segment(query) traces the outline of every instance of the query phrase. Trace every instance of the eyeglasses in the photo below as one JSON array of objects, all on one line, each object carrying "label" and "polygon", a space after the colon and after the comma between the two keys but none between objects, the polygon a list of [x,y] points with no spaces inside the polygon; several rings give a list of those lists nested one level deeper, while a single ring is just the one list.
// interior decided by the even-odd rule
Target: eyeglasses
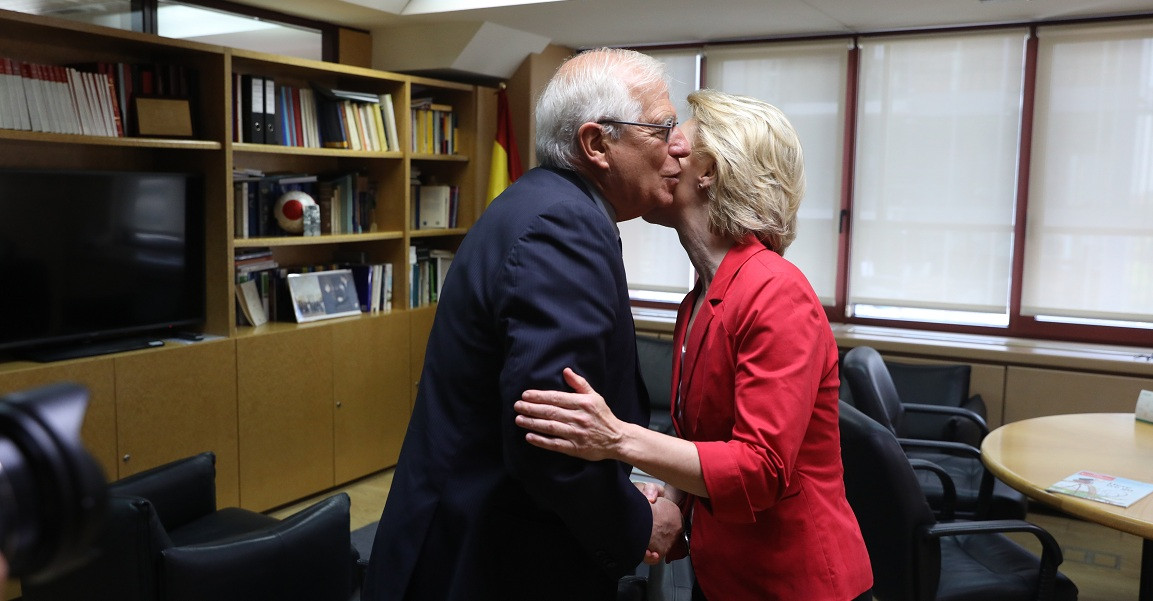
[{"label": "eyeglasses", "polygon": [[638,126],[659,129],[663,130],[663,142],[668,143],[672,130],[677,127],[679,121],[674,117],[670,117],[663,123],[658,124],[654,123],[646,123],[607,119],[598,120],[597,123],[602,125],[610,123],[614,124]]}]

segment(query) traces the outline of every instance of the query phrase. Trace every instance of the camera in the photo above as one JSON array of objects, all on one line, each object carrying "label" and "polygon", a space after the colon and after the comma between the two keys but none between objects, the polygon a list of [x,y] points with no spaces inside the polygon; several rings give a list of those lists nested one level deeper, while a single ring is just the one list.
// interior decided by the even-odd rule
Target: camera
[{"label": "camera", "polygon": [[9,564],[9,574],[14,577],[47,574],[65,570],[83,560],[103,518],[107,486],[103,471],[80,442],[80,432],[89,399],[88,391],[80,385],[64,382],[0,396],[0,551]]}]

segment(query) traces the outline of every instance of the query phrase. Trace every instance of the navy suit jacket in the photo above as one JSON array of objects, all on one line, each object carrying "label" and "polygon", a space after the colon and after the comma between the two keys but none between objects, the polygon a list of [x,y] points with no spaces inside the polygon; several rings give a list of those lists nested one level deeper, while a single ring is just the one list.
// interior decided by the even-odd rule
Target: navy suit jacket
[{"label": "navy suit jacket", "polygon": [[534,447],[524,441],[525,430],[515,426],[513,404],[525,389],[567,389],[561,373],[568,366],[587,378],[620,419],[647,424],[647,396],[636,366],[635,336],[617,230],[574,172],[537,168],[527,173],[492,203],[465,237],[446,276],[429,339],[418,395],[373,547],[364,589],[364,601],[418,600],[537,599],[590,601],[615,598],[616,581],[639,564],[650,537],[653,517],[648,502],[629,481],[630,467],[617,461],[588,462]]}]

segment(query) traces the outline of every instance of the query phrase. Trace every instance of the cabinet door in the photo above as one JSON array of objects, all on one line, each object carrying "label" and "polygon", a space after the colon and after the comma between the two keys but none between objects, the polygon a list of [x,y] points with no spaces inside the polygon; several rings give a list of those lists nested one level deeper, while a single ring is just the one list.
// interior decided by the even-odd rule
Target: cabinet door
[{"label": "cabinet door", "polygon": [[335,408],[335,474],[337,483],[343,483],[395,465],[407,426],[410,413],[409,390],[409,316],[406,311],[337,324],[332,329],[333,341]]},{"label": "cabinet door", "polygon": [[1141,390],[1153,388],[1153,379],[1129,376],[1010,366],[1007,370],[1004,418],[1005,423],[1041,416],[1074,413],[1119,412],[1133,413]]},{"label": "cabinet door", "polygon": [[93,455],[105,472],[106,478],[111,481],[117,479],[118,460],[116,441],[116,420],[114,371],[112,359],[100,357],[54,363],[45,365],[29,364],[26,368],[9,365],[13,368],[0,371],[0,394],[29,389],[61,381],[71,381],[85,386],[90,392],[89,402],[81,432],[81,437],[86,449]]},{"label": "cabinet door", "polygon": [[237,435],[236,345],[230,340],[216,340],[175,347],[156,352],[118,356],[115,360],[117,397],[116,403],[118,446],[121,459],[120,477],[205,451],[213,451],[216,456],[216,492],[219,506],[236,506],[239,502]]},{"label": "cabinet door", "polygon": [[330,328],[319,325],[237,339],[240,491],[241,507],[261,511],[302,498],[333,486],[333,385],[332,335]]}]

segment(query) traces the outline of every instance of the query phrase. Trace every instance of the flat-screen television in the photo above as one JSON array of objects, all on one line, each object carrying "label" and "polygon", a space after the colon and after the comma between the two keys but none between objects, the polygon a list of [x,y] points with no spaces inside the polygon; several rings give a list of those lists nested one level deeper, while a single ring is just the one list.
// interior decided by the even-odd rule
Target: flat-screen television
[{"label": "flat-screen television", "polygon": [[192,174],[165,172],[26,170],[0,169],[0,355],[17,355],[45,361],[157,345],[155,338],[166,330],[195,329],[205,318],[204,199],[201,177]]}]

